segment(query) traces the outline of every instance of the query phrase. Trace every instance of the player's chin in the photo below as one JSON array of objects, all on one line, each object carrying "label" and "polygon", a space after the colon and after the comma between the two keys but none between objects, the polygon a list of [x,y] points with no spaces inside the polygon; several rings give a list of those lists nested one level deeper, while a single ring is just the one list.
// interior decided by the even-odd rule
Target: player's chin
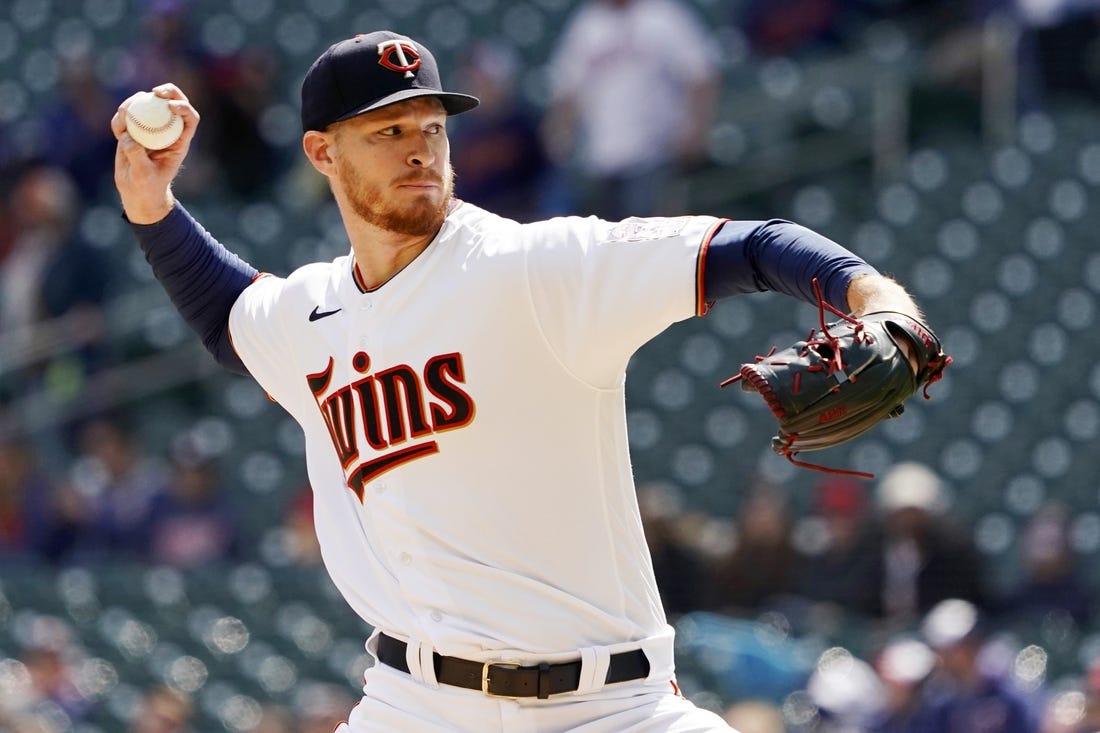
[{"label": "player's chin", "polygon": [[444,200],[442,191],[435,191],[430,193],[421,193],[410,196],[403,203],[402,209],[411,212],[416,211],[421,212],[421,215],[440,210],[443,206]]},{"label": "player's chin", "polygon": [[431,202],[422,201],[417,205],[409,205],[391,213],[386,222],[386,229],[412,235],[427,235],[436,232],[441,225],[445,215],[445,208],[439,200]]}]

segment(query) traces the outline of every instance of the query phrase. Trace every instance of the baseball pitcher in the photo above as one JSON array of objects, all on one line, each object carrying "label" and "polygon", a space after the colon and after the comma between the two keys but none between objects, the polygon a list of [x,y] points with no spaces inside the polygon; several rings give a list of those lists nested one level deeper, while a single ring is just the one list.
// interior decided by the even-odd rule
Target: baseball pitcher
[{"label": "baseball pitcher", "polygon": [[[115,175],[122,207],[153,270],[183,317],[222,366],[253,378],[302,426],[324,564],[349,605],[375,629],[366,646],[378,662],[367,671],[363,699],[339,730],[349,733],[531,732],[650,733],[729,731],[727,724],[679,695],[674,679],[673,632],[662,611],[640,520],[630,465],[624,406],[625,369],[633,352],[674,322],[704,314],[712,300],[743,293],[774,289],[815,304],[821,299],[851,319],[885,310],[917,322],[920,313],[903,288],[848,251],[812,231],[784,221],[731,221],[705,216],[624,219],[561,218],[523,225],[453,198],[447,117],[474,109],[478,99],[442,89],[435,60],[422,43],[383,30],[337,42],[312,63],[301,88],[304,155],[329,182],[351,244],[347,255],[279,277],[259,272],[225,249],[175,200],[170,187],[199,125],[199,113],[172,83],[156,88],[186,123],[181,139],[163,151],[147,151],[125,133],[125,101],[110,123],[118,140]],[[915,390],[923,361],[901,357],[901,367]]]}]

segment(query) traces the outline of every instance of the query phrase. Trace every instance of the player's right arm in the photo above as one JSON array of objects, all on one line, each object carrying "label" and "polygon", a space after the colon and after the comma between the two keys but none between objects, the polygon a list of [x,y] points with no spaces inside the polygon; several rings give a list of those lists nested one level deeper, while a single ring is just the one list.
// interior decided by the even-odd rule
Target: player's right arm
[{"label": "player's right arm", "polygon": [[233,347],[229,333],[229,313],[238,297],[259,274],[254,268],[226,249],[197,223],[174,199],[170,187],[185,158],[199,122],[199,115],[183,93],[174,84],[163,84],[152,91],[165,98],[185,123],[179,140],[161,151],[149,151],[140,145],[126,132],[125,115],[133,96],[122,103],[110,123],[117,141],[114,176],[124,212],[156,277],[179,312],[222,366],[237,373],[249,374]]}]

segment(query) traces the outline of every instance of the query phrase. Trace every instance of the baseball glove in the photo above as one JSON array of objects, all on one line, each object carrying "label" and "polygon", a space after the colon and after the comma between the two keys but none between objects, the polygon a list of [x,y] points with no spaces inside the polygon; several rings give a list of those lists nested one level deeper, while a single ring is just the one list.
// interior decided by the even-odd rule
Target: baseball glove
[{"label": "baseball glove", "polygon": [[[939,379],[952,358],[944,354],[939,340],[929,327],[904,314],[892,312],[873,312],[854,319],[825,304],[819,295],[820,331],[813,329],[808,337],[785,349],[757,357],[755,363],[743,364],[738,373],[721,383],[722,388],[739,380],[743,389],[761,394],[778,422],[779,431],[772,441],[773,450],[797,465],[817,470],[871,477],[862,472],[828,468],[795,459],[797,453],[831,448],[862,434],[886,418],[898,417],[904,410],[903,402],[921,388],[928,399],[927,387]],[[916,361],[916,372],[901,345],[904,339]],[[826,325],[825,309],[841,319]]]}]

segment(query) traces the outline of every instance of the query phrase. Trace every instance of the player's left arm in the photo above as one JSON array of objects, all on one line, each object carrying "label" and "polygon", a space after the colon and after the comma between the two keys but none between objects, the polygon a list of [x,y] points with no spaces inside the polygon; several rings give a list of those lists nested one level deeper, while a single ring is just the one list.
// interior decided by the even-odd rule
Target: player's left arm
[{"label": "player's left arm", "polygon": [[812,282],[817,279],[826,302],[839,310],[857,315],[882,310],[896,311],[919,318],[920,314],[916,304],[901,285],[881,273],[862,258],[836,242],[808,228],[785,220],[774,219],[766,221],[726,221],[711,238],[701,256],[703,300],[708,303],[738,294],[771,291],[781,292],[816,306],[818,301]]},{"label": "player's left arm", "polygon": [[702,256],[704,300],[710,302],[737,294],[768,291],[781,292],[816,306],[818,302],[813,282],[816,277],[826,302],[835,308],[857,317],[867,313],[886,311],[901,313],[922,321],[923,317],[917,304],[901,284],[882,274],[860,257],[836,242],[808,228],[783,220],[726,222],[707,244]]}]

